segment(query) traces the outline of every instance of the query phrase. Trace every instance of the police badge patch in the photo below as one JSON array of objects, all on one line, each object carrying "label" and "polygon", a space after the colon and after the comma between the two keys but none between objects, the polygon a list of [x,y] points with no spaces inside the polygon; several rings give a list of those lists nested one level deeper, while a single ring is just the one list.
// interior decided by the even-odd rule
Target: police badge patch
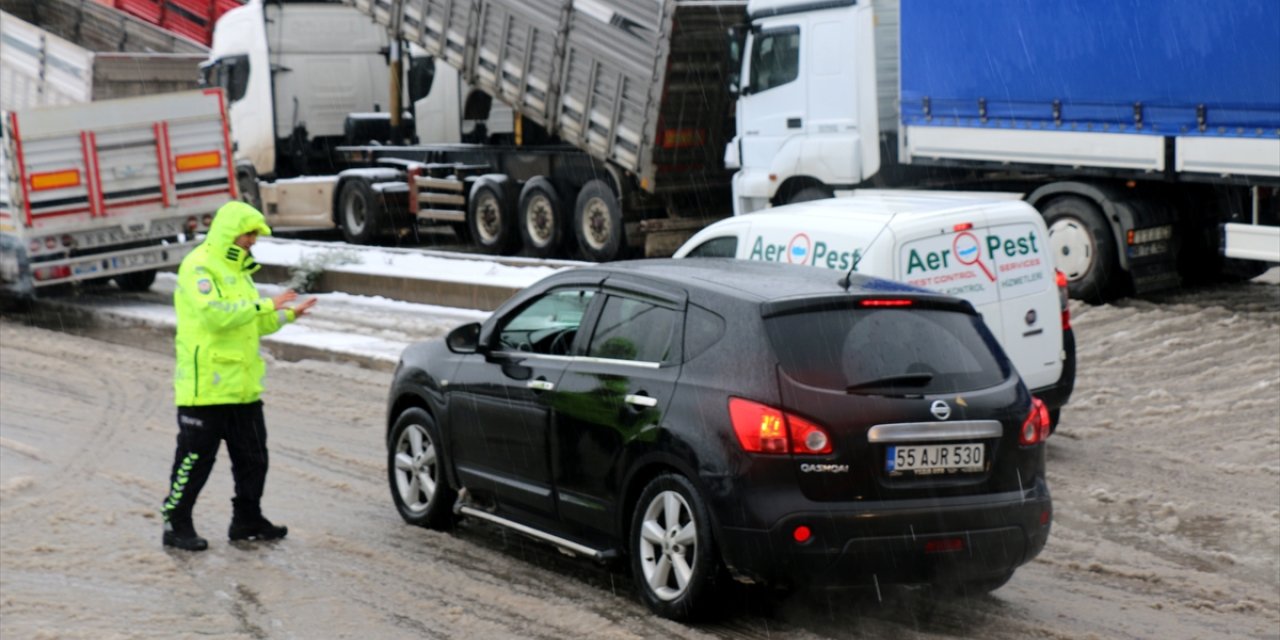
[{"label": "police badge patch", "polygon": [[209,294],[212,290],[212,284],[211,280],[207,279],[200,279],[197,283],[197,287],[201,294]]}]

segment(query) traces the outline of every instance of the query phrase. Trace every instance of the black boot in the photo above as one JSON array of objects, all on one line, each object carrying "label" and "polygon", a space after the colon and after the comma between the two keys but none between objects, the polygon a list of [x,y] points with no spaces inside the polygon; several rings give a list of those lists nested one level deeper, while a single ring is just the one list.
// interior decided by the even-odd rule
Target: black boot
[{"label": "black boot", "polygon": [[275,525],[262,516],[258,502],[233,498],[233,518],[228,531],[228,536],[231,541],[266,541],[284,538],[288,531],[287,527]]},{"label": "black boot", "polygon": [[202,551],[207,549],[208,545],[207,540],[201,537],[195,532],[193,524],[189,521],[181,522],[167,521],[164,526],[162,541],[163,546],[172,547],[189,551]]}]

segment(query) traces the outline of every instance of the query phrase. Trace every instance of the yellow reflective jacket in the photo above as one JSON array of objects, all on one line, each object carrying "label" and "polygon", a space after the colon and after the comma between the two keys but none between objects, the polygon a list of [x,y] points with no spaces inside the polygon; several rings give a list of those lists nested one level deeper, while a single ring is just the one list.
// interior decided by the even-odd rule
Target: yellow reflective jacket
[{"label": "yellow reflective jacket", "polygon": [[274,332],[295,319],[292,310],[276,310],[272,299],[260,297],[251,275],[260,268],[250,253],[233,244],[238,235],[257,230],[262,236],[270,233],[262,214],[251,206],[241,202],[230,202],[218,210],[205,240],[184,259],[179,267],[174,303],[177,318],[175,387],[175,403],[179,406],[196,406],[249,403],[258,400],[263,389],[262,380],[265,373],[265,363],[259,353],[259,337]]}]

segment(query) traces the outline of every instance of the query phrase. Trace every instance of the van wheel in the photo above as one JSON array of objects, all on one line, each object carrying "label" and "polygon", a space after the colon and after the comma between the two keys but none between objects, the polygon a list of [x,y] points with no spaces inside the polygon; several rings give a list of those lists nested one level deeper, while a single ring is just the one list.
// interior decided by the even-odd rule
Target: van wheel
[{"label": "van wheel", "polygon": [[606,262],[617,258],[623,247],[624,227],[619,203],[612,189],[603,181],[598,179],[590,181],[583,186],[576,200],[574,215],[574,232],[582,257],[588,260],[599,262]]},{"label": "van wheel", "polygon": [[519,237],[516,227],[515,213],[507,182],[485,177],[475,181],[468,199],[467,221],[470,236],[476,245],[484,252],[497,255],[510,255],[517,252]]},{"label": "van wheel", "polygon": [[1119,269],[1115,243],[1109,226],[1098,207],[1086,199],[1075,196],[1064,196],[1053,200],[1044,208],[1043,215],[1048,225],[1049,242],[1057,268],[1067,276],[1069,297],[1083,300],[1092,304],[1102,304],[1114,297]]},{"label": "van wheel", "polygon": [[366,180],[354,179],[343,183],[339,198],[339,221],[342,233],[346,241],[353,244],[370,244],[378,237],[381,224],[379,206],[371,185]]},{"label": "van wheel", "polygon": [[524,247],[531,255],[541,258],[555,257],[562,245],[565,233],[565,217],[560,198],[551,181],[540,175],[527,182],[521,192],[518,209],[519,227]]}]

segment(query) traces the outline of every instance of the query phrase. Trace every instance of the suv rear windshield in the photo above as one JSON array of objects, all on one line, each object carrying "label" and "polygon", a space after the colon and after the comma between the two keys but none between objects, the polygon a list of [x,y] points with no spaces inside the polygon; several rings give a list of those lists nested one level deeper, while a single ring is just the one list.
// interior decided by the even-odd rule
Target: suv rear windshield
[{"label": "suv rear windshield", "polygon": [[851,308],[841,304],[837,309],[830,306],[768,318],[765,323],[769,339],[785,373],[802,384],[829,389],[844,389],[852,393],[881,394],[933,394],[975,390],[993,386],[1010,377],[1013,369],[979,316],[952,311],[920,308]]}]

